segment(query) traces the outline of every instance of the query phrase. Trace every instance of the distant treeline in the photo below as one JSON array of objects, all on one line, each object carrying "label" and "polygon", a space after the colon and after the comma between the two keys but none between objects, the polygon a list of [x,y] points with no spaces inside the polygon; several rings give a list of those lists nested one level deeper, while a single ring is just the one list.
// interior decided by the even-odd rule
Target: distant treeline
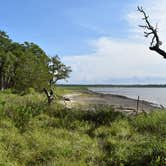
[{"label": "distant treeline", "polygon": [[128,85],[118,84],[119,85],[113,84],[106,84],[108,85],[104,84],[59,84],[56,86],[69,87],[125,87],[130,88],[135,87],[139,88],[140,86],[140,88],[144,87],[155,88],[155,87],[162,88],[166,87],[166,84],[132,84]]},{"label": "distant treeline", "polygon": [[56,81],[60,79],[64,79],[68,77],[71,71],[70,67],[65,66],[60,60],[58,56],[50,57],[36,44],[29,42],[20,43],[12,41],[9,37],[4,31],[0,31],[0,90],[2,90],[10,88],[14,89],[18,91],[24,91],[29,88],[33,88],[36,90],[41,90],[48,87],[52,84],[56,83]]}]

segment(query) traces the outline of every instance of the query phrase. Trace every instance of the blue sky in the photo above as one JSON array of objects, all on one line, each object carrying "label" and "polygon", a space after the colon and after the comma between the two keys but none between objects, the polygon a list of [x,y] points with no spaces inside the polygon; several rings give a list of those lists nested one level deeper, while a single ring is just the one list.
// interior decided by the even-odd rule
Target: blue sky
[{"label": "blue sky", "polygon": [[166,4],[165,0],[138,0],[65,0],[27,0],[29,1],[17,0],[13,1],[9,0],[2,0],[0,7],[0,29],[5,30],[14,41],[22,42],[26,41],[33,42],[39,45],[51,56],[57,54],[59,55],[64,63],[71,66],[73,71],[69,80],[68,78],[68,83],[80,83],[85,84],[92,83],[104,83],[108,84],[115,83],[165,83],[166,81],[163,71],[166,70],[166,62],[159,56],[151,52],[147,49],[149,45],[149,40],[144,39],[142,32],[138,27],[141,17],[136,11],[137,5],[143,5],[154,21],[159,22],[162,37],[166,39],[166,22],[165,24],[166,15],[165,8]]},{"label": "blue sky", "polygon": [[15,40],[21,42],[26,41],[31,41],[35,42],[41,46],[49,55],[58,54],[64,56],[72,54],[79,54],[88,53],[92,51],[88,46],[88,40],[95,39],[101,36],[107,36],[123,38],[127,37],[128,29],[127,31],[128,26],[124,18],[122,17],[127,9],[127,7],[133,0],[121,0],[117,1],[113,0],[59,0],[27,0],[29,1],[17,0],[13,1],[9,0],[2,0],[0,8],[0,28],[8,32],[11,37]]}]

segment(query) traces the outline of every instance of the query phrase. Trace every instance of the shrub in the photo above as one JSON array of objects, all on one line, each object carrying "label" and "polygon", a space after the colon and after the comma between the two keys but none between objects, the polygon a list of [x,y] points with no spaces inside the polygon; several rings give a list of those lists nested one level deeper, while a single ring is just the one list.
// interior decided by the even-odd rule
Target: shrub
[{"label": "shrub", "polygon": [[11,89],[6,89],[0,92],[3,94],[10,94],[15,90]]},{"label": "shrub", "polygon": [[139,132],[143,133],[147,132],[148,133],[162,136],[166,136],[166,111],[161,111],[157,110],[159,111],[155,111],[148,114],[147,115],[143,114],[139,115],[132,120],[131,123]]},{"label": "shrub", "polygon": [[[11,120],[7,119],[0,121],[0,143],[0,161],[1,165],[5,165],[3,166],[10,165],[24,165],[25,157],[26,159],[27,149],[27,144],[23,136],[21,135],[20,134],[17,128],[15,128]],[[2,157],[4,158],[1,158]]]},{"label": "shrub", "polygon": [[14,109],[12,109],[12,108],[5,111],[6,116],[10,118],[14,123],[15,126],[22,132],[24,132],[26,129],[30,120],[31,119],[36,116],[42,113],[43,111],[44,113],[44,108],[41,108],[41,106],[37,104],[35,104],[32,106],[30,105],[20,106]]},{"label": "shrub", "polygon": [[95,110],[89,110],[85,112],[84,111],[81,117],[81,119],[94,123],[96,127],[102,125],[109,125],[114,121],[124,117],[124,115],[123,114],[119,112],[115,112],[113,108],[112,107],[104,106],[97,106],[93,109]]},{"label": "shrub", "polygon": [[35,94],[36,92],[34,88],[28,88],[25,92],[25,94]]},{"label": "shrub", "polygon": [[84,163],[84,165],[87,165],[92,162],[96,159],[97,155],[99,155],[99,150],[97,147],[97,142],[93,140],[89,137],[86,135],[79,134],[74,132],[70,132],[66,130],[62,129],[60,129],[48,130],[36,128],[31,132],[27,132],[26,135],[27,140],[29,147],[31,151],[31,155],[30,157],[27,165],[46,165],[50,163],[54,163],[56,160],[56,163],[65,163],[64,165],[68,166],[67,165],[69,164],[64,162],[69,160],[69,163]]},{"label": "shrub", "polygon": [[105,165],[114,166],[124,165],[125,166],[138,166],[142,165],[147,166],[154,166],[154,165],[158,166],[162,166],[166,165],[166,160],[165,162],[166,154],[166,150],[164,146],[163,148],[163,142],[158,140],[158,139],[152,137],[148,138],[144,136],[142,136],[138,134],[134,134],[129,138],[118,139],[116,136],[114,137],[111,136],[104,140],[103,145],[102,144],[104,156],[101,160],[103,162],[104,160]]}]

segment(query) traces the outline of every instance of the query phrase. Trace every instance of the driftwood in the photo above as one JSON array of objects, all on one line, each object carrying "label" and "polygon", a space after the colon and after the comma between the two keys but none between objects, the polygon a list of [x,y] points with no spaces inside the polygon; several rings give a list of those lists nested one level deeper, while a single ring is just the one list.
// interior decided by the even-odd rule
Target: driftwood
[{"label": "driftwood", "polygon": [[71,104],[71,99],[67,97],[63,96],[62,99],[64,102],[65,106],[67,106],[67,102],[70,102]]}]

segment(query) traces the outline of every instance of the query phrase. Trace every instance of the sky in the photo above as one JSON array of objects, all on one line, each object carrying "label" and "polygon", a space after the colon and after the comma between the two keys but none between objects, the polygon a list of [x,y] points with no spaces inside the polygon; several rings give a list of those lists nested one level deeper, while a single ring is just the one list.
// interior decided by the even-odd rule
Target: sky
[{"label": "sky", "polygon": [[154,25],[157,23],[159,28],[159,34],[163,43],[162,48],[166,50],[166,13],[165,11],[166,1],[164,0],[94,0],[30,0],[26,1],[18,0],[13,1],[9,0],[0,0],[1,4],[0,9],[0,29],[6,31],[11,38],[15,41],[22,43],[25,41],[33,42],[39,45],[50,56],[58,54],[64,64],[71,66],[72,72],[69,79],[68,79],[59,83],[78,84],[162,84],[166,83],[166,61],[156,53],[151,51],[148,49],[150,41],[151,40],[143,37],[143,29],[138,27],[139,24],[143,24],[141,14],[137,10],[138,5],[143,6],[147,13],[149,14],[151,21]]}]

